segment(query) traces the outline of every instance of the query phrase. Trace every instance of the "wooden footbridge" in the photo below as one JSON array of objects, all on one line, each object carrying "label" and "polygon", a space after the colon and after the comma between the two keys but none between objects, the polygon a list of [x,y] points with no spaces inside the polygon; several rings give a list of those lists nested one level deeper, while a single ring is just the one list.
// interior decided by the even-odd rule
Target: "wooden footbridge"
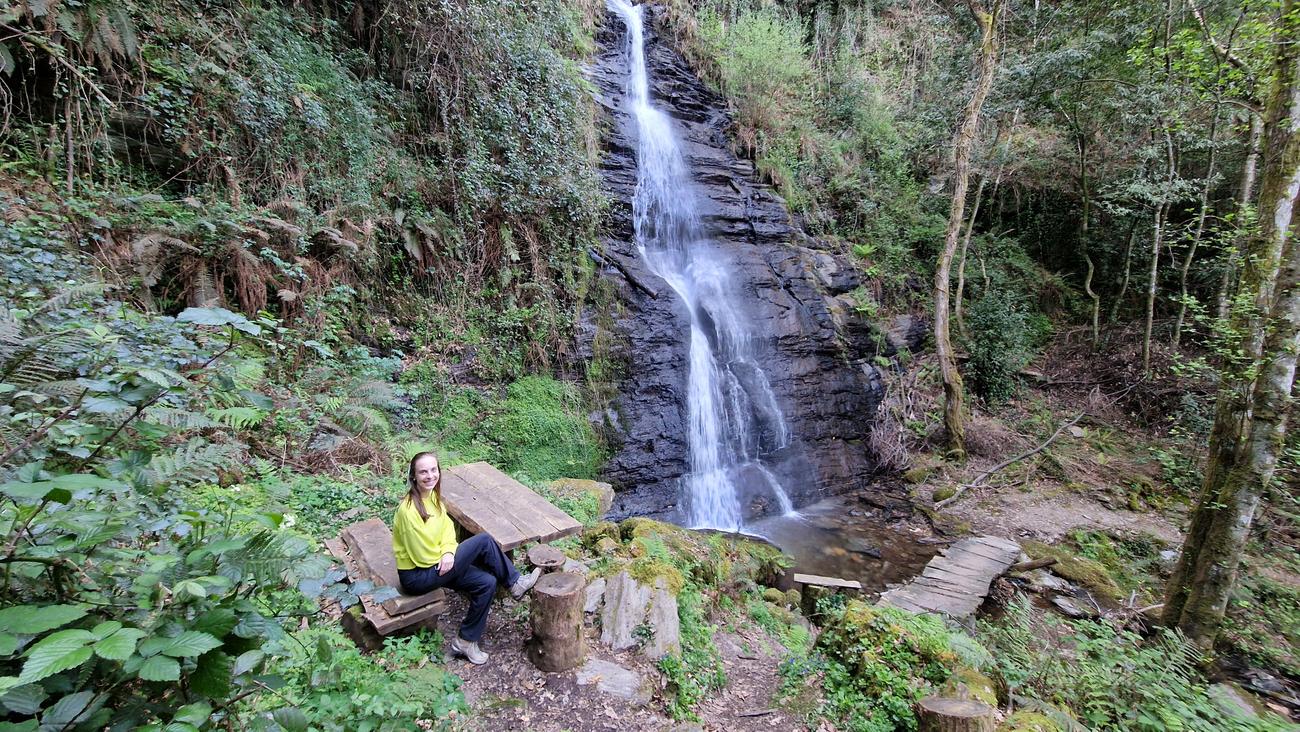
[{"label": "wooden footbridge", "polygon": [[963,619],[973,614],[987,595],[994,579],[1003,574],[1020,557],[1021,547],[1013,541],[997,537],[981,536],[962,540],[950,546],[929,562],[920,576],[903,585],[887,591],[881,595],[879,602],[913,612],[930,612],[943,614],[955,619]]}]

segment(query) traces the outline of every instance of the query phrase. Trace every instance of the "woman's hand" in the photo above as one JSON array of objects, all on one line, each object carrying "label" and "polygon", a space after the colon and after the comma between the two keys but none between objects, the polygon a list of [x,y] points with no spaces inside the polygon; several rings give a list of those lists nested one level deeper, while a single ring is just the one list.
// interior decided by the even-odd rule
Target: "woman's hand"
[{"label": "woman's hand", "polygon": [[450,553],[446,553],[442,557],[438,565],[439,575],[444,575],[452,570],[454,563],[454,554]]}]

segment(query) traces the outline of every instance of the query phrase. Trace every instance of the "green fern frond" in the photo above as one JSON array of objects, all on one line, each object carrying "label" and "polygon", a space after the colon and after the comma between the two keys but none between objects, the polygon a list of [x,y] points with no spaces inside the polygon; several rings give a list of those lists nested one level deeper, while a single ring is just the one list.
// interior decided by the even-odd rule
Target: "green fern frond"
[{"label": "green fern frond", "polygon": [[393,385],[387,382],[375,380],[360,380],[348,386],[349,396],[354,400],[367,406],[385,409],[394,409],[400,405]]},{"label": "green fern frond", "polygon": [[334,411],[333,415],[334,421],[341,425],[354,435],[374,438],[387,437],[391,432],[391,426],[386,415],[381,411],[372,407],[350,404],[343,404]]},{"label": "green fern frond", "polygon": [[215,427],[217,423],[204,414],[188,410],[164,407],[153,407],[146,412],[143,419],[176,430],[184,430],[205,429]]},{"label": "green fern frond", "polygon": [[202,483],[216,483],[218,471],[230,464],[240,447],[233,444],[211,443],[201,438],[193,438],[184,445],[170,453],[156,456],[150,461],[146,476],[151,483],[163,485],[169,484],[190,485]]},{"label": "green fern frond", "polygon": [[36,314],[47,314],[61,310],[75,302],[90,301],[104,294],[109,288],[109,284],[102,282],[88,282],[70,286],[48,299],[37,308]]},{"label": "green fern frond", "polygon": [[326,388],[335,375],[331,368],[318,366],[307,370],[298,379],[297,387],[302,393],[311,394],[317,394],[327,392]]},{"label": "green fern frond", "polygon": [[220,424],[239,430],[246,430],[258,426],[267,416],[267,412],[254,407],[238,406],[225,408],[208,410],[207,414],[213,420]]}]

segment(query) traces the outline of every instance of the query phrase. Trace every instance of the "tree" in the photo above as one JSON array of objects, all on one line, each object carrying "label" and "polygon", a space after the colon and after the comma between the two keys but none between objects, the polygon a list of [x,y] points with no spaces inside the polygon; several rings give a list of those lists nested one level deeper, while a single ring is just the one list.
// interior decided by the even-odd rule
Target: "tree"
[{"label": "tree", "polygon": [[981,39],[977,61],[978,77],[975,87],[953,141],[955,181],[945,235],[944,247],[940,255],[935,278],[935,337],[945,396],[944,422],[948,441],[948,453],[953,459],[964,460],[966,454],[964,426],[964,386],[955,360],[950,332],[950,275],[962,228],[968,186],[971,148],[978,129],[980,113],[991,88],[998,57],[998,17],[1003,0],[995,0],[988,10],[977,0],[967,0],[966,4],[980,29]]},{"label": "tree", "polygon": [[1243,244],[1241,291],[1232,323],[1242,342],[1236,378],[1227,379],[1219,397],[1205,477],[1184,545],[1168,587],[1163,615],[1166,624],[1177,626],[1202,649],[1211,647],[1218,632],[1255,513],[1274,472],[1288,425],[1289,403],[1300,342],[1300,242],[1291,236],[1300,175],[1300,119],[1291,118],[1300,101],[1300,55],[1296,48],[1300,27],[1293,0],[1284,0],[1274,48],[1274,79],[1266,114],[1260,199],[1261,215],[1258,228]]}]

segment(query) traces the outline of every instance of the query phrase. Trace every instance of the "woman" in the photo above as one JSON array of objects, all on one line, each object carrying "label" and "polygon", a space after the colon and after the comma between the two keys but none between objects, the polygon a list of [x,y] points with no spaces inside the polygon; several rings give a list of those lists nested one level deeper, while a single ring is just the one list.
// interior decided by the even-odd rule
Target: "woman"
[{"label": "woman", "polygon": [[499,584],[507,586],[515,599],[520,599],[538,581],[540,569],[526,576],[520,573],[489,534],[481,533],[459,544],[456,540],[456,530],[441,501],[440,467],[436,456],[430,452],[421,452],[413,457],[408,467],[408,493],[399,504],[393,527],[393,548],[402,591],[413,596],[444,587],[463,592],[469,596],[469,607],[457,637],[450,642],[450,649],[475,664],[485,664],[489,656],[477,646],[485,630],[489,605]]}]

